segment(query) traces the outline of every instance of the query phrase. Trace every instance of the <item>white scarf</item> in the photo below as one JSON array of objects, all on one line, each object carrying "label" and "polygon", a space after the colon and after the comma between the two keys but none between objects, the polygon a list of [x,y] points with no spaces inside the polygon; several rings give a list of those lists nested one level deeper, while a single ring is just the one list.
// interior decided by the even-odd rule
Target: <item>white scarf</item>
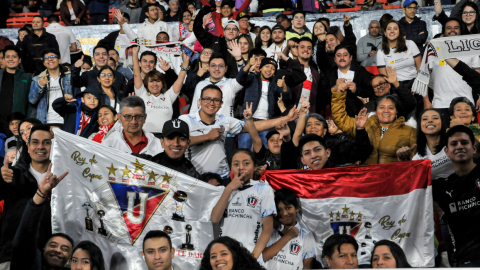
[{"label": "white scarf", "polygon": [[431,40],[429,44],[427,45],[417,77],[412,87],[412,92],[425,96],[426,96],[430,77],[429,68],[434,62],[438,62],[441,65],[446,65],[444,59],[457,58],[463,56],[471,56],[480,55],[480,34],[471,35],[451,36]]}]

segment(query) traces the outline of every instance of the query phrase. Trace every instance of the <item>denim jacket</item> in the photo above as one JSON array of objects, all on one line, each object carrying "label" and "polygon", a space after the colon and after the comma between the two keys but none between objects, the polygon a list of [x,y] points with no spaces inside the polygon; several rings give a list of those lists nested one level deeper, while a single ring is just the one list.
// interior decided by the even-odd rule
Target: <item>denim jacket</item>
[{"label": "denim jacket", "polygon": [[[39,84],[39,80],[49,72],[46,70],[33,78],[31,86],[29,95],[29,99],[30,103],[34,105],[38,104],[37,109],[37,117],[42,123],[46,124],[49,105],[49,98],[48,91],[49,93],[50,81],[42,88]],[[63,70],[61,67],[60,80],[60,86],[64,95],[67,94],[73,95],[73,92],[71,84],[71,75],[69,71]]]}]

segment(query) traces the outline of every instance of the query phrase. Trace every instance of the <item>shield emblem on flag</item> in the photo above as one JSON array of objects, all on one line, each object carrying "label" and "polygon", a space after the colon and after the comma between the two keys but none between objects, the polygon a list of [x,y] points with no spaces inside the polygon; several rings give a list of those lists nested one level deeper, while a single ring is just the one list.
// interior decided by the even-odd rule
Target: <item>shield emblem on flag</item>
[{"label": "shield emblem on flag", "polygon": [[476,185],[480,190],[480,179],[478,179],[477,178]]},{"label": "shield emblem on flag", "polygon": [[258,201],[258,197],[252,195],[247,198],[247,206],[252,207],[250,208],[255,208],[256,204],[257,206]]},{"label": "shield emblem on flag", "polygon": [[290,244],[290,254],[294,255],[298,255],[301,249],[301,247],[299,243],[295,242],[294,242]]}]

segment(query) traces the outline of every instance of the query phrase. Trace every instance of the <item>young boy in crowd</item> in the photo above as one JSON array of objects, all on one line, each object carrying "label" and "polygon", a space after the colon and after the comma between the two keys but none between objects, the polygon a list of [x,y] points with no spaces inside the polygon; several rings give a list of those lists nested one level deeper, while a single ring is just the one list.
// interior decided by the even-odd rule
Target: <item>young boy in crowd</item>
[{"label": "young boy in crowd", "polygon": [[25,116],[21,113],[17,112],[13,112],[9,117],[8,121],[9,129],[13,136],[10,137],[6,139],[5,144],[5,154],[9,148],[17,146],[16,145],[16,138],[19,137],[18,126],[19,128],[19,123],[25,119]]},{"label": "young boy in crowd", "polygon": [[98,113],[99,101],[101,97],[101,92],[97,89],[89,86],[85,91],[77,94],[75,99],[70,95],[66,94],[62,97],[55,100],[53,104],[53,108],[58,114],[64,118],[64,123],[63,130],[68,132],[74,134],[87,138],[94,132],[98,131]]}]

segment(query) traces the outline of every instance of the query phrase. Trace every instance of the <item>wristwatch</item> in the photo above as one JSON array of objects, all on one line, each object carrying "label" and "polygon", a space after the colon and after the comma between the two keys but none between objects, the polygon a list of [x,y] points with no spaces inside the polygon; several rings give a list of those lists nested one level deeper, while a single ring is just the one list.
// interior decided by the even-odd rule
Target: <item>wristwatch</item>
[{"label": "wristwatch", "polygon": [[243,61],[243,58],[242,58],[238,60],[236,60],[237,63]]},{"label": "wristwatch", "polygon": [[183,71],[187,71],[186,72],[190,70],[190,67],[184,68],[185,67],[181,67],[182,72]]}]

